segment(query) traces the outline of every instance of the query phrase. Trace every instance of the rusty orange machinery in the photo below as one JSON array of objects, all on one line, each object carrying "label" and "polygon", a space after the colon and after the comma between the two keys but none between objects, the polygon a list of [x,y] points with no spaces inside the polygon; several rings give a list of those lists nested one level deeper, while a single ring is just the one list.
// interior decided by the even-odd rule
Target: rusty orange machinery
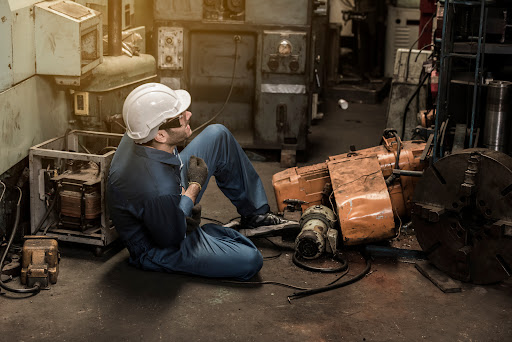
[{"label": "rusty orange machinery", "polygon": [[409,176],[400,176],[387,187],[385,180],[392,174],[395,167],[397,147],[401,146],[399,158],[399,168],[403,170],[420,171],[426,168],[419,159],[425,147],[425,143],[420,141],[406,141],[399,144],[395,138],[384,139],[384,143],[380,146],[330,157],[326,162],[310,166],[290,168],[278,173],[273,176],[273,185],[279,211],[284,211],[286,207],[284,200],[289,199],[296,199],[308,202],[302,205],[302,211],[311,206],[322,203],[322,199],[326,197],[326,186],[329,182],[333,190],[328,190],[327,196],[337,215],[340,225],[344,245],[353,245],[391,238],[396,235],[394,216],[400,217],[406,216],[410,213],[414,188],[418,178]]}]

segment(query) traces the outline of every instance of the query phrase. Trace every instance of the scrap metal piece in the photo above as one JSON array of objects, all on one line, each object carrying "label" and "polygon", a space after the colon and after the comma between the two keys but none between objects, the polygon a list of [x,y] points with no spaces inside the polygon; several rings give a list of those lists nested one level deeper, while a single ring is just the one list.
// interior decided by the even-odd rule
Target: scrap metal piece
[{"label": "scrap metal piece", "polygon": [[420,261],[415,263],[415,266],[418,271],[427,278],[435,285],[441,290],[445,293],[453,293],[462,292],[461,283],[452,279],[445,274],[440,271],[433,266],[427,261]]},{"label": "scrap metal piece", "polygon": [[412,219],[420,245],[434,265],[455,279],[481,284],[487,284],[505,280],[512,272],[512,187],[512,158],[502,153],[484,149],[468,149],[441,159],[427,170],[417,185],[413,199],[414,205]]},{"label": "scrap metal piece", "polygon": [[365,156],[338,160],[327,162],[331,178],[344,245],[354,245],[363,242],[377,241],[395,236],[395,224],[390,195],[382,173],[378,158]]}]

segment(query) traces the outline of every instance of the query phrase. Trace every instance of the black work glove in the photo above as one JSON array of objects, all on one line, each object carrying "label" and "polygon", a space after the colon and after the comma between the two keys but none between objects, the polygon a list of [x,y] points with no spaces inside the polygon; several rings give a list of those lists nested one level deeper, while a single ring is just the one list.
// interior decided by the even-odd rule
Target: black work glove
[{"label": "black work glove", "polygon": [[203,159],[195,156],[191,156],[189,161],[189,165],[187,175],[189,184],[192,183],[198,183],[202,187],[205,183],[208,176],[208,169],[206,164]]},{"label": "black work glove", "polygon": [[201,218],[201,206],[200,204],[196,204],[192,209],[190,218],[187,215],[186,219],[187,229],[187,233],[189,233],[193,231],[199,227],[200,226]]}]

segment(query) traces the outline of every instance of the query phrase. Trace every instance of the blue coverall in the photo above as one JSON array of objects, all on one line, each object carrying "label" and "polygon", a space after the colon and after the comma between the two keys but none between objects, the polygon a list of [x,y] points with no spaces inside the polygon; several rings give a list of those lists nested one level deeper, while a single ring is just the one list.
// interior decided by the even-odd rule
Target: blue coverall
[{"label": "blue coverall", "polygon": [[220,189],[236,207],[239,215],[263,214],[270,210],[261,180],[246,155],[230,132],[223,125],[209,125],[178,155],[136,144],[125,134],[120,143],[111,164],[107,185],[107,201],[112,221],[122,240],[130,253],[130,262],[137,267],[148,270],[175,272],[181,272],[210,277],[222,277],[248,280],[261,269],[263,262],[261,254],[251,241],[236,231],[232,229],[213,224],[207,224],[186,235],[186,216],[190,216],[194,203],[190,198],[182,194],[182,185],[188,184],[187,173],[189,157],[194,155],[203,159],[208,167],[208,178],[195,202],[200,200],[210,178],[213,174]]}]

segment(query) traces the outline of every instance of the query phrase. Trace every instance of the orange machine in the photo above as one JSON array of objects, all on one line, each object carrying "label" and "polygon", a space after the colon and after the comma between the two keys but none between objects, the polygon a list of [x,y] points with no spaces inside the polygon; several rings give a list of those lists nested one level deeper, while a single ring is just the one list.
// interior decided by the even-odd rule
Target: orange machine
[{"label": "orange machine", "polygon": [[418,178],[403,175],[393,180],[391,176],[396,163],[398,146],[400,146],[399,163],[399,170],[422,171],[425,167],[420,159],[426,143],[419,141],[411,141],[401,142],[395,138],[385,139],[383,145],[358,151],[332,156],[326,162],[310,166],[288,169],[273,175],[273,185],[279,210],[284,211],[287,205],[284,200],[291,199],[305,201],[301,206],[303,211],[311,206],[327,202],[331,204],[339,221],[344,245],[351,245],[391,238],[396,235],[394,217],[406,216],[410,213],[414,188]]}]

